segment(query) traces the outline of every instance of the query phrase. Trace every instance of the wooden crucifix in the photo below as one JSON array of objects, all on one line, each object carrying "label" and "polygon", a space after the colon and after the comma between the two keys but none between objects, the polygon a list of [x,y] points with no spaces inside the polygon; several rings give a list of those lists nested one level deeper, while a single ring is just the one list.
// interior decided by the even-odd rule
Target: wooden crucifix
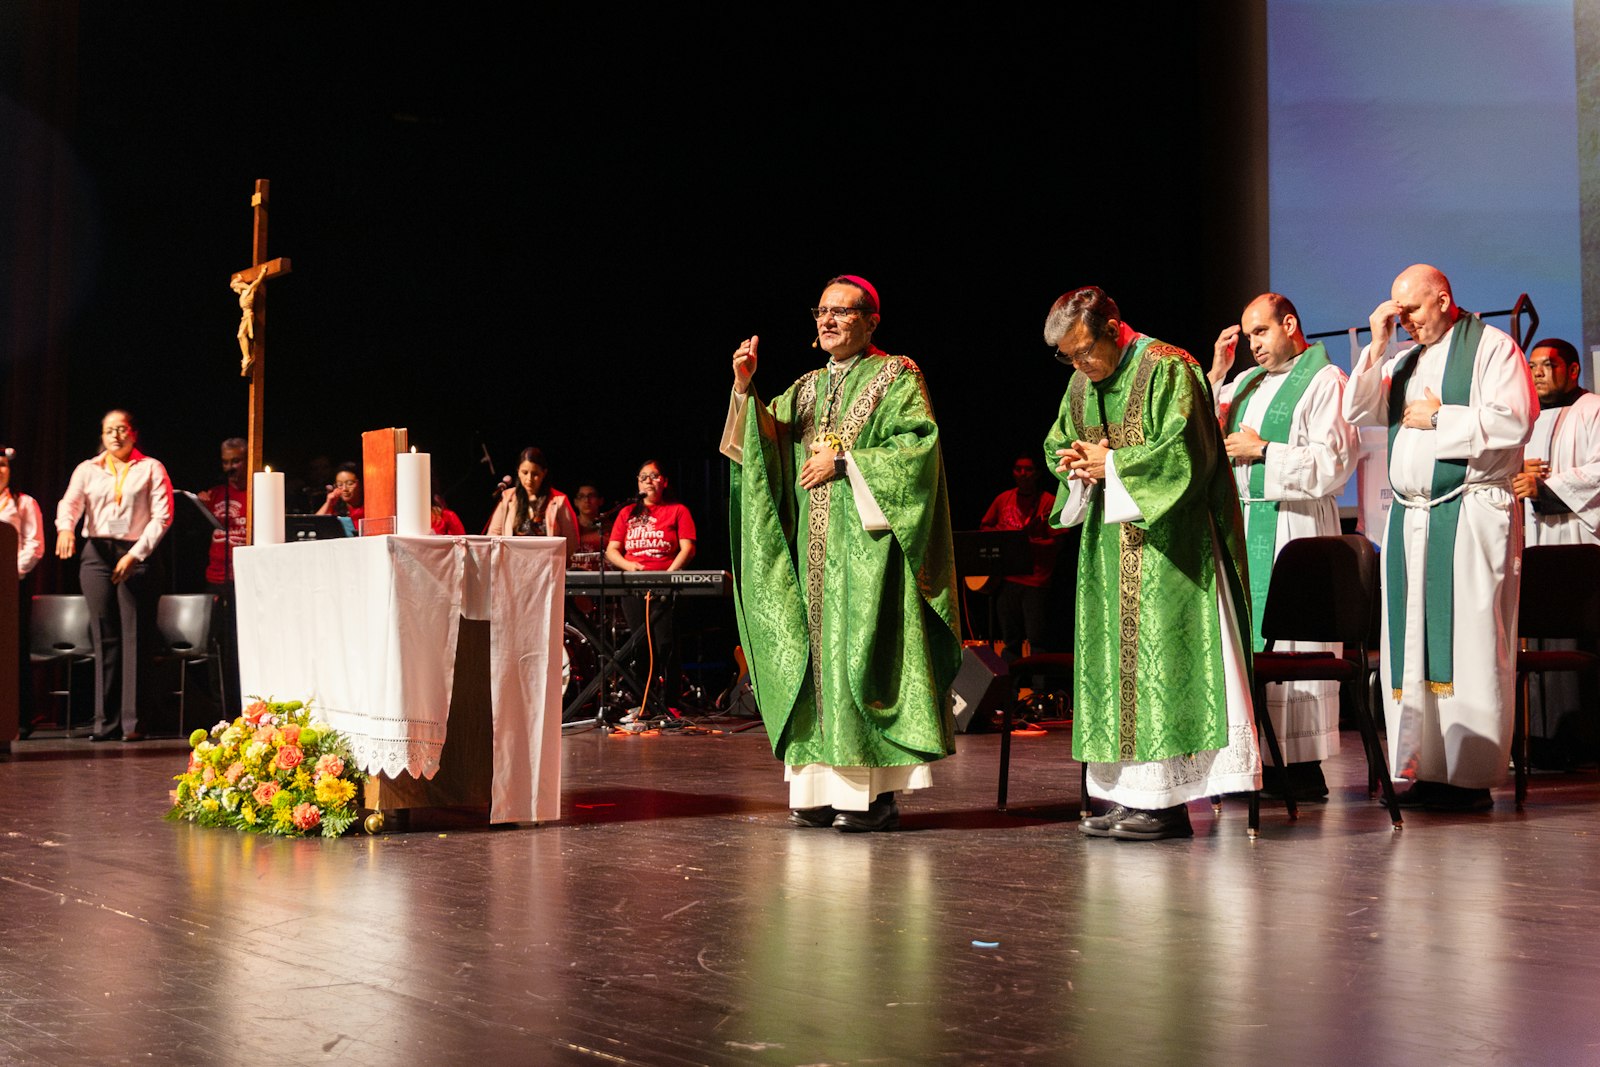
[{"label": "wooden crucifix", "polygon": [[[266,259],[270,181],[257,179],[252,197],[253,221],[252,266],[232,274],[229,287],[239,295],[241,314],[238,337],[241,354],[241,375],[249,377],[249,408],[247,438],[247,476],[261,470],[263,465],[264,388],[265,380],[265,280],[290,272],[291,264],[288,258]],[[246,543],[253,543],[254,479],[248,477]]]}]

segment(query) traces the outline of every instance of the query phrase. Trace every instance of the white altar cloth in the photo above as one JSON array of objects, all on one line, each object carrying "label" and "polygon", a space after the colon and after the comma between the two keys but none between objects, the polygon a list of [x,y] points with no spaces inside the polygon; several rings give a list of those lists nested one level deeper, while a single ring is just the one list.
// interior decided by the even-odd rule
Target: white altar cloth
[{"label": "white altar cloth", "polygon": [[561,647],[566,539],[551,537],[382,536],[241,548],[234,552],[242,693],[280,700],[312,699],[315,713],[349,737],[358,762],[368,773],[404,771],[431,779],[439,767],[453,685],[459,618],[489,621],[493,749],[492,822],[549,821],[560,816]]}]

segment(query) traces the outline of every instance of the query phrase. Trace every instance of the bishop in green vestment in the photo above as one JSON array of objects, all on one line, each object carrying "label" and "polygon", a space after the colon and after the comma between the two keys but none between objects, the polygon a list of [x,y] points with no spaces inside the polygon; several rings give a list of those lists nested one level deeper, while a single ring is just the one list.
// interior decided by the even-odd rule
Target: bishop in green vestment
[{"label": "bishop in green vestment", "polygon": [[893,828],[899,818],[895,793],[931,784],[929,764],[953,752],[953,726],[946,695],[961,663],[954,560],[939,435],[920,370],[909,358],[885,354],[870,343],[879,320],[877,294],[863,278],[834,278],[813,313],[828,364],[803,376],[768,405],[751,389],[759,338],[751,337],[734,353],[735,387],[721,449],[733,460],[730,527],[739,631],[757,704],[790,784],[791,822],[856,831]]},{"label": "bishop in green vestment", "polygon": [[1187,800],[1259,787],[1259,764],[1251,710],[1249,677],[1250,617],[1244,535],[1240,511],[1205,375],[1189,353],[1139,334],[1122,322],[1116,304],[1099,288],[1087,287],[1060,297],[1047,320],[1045,338],[1076,371],[1044,448],[1063,485],[1053,520],[1058,527],[1082,523],[1075,659],[1074,756],[1089,764],[1089,792],[1114,804],[1109,811],[1079,824],[1085,834],[1143,840],[1190,835]]}]

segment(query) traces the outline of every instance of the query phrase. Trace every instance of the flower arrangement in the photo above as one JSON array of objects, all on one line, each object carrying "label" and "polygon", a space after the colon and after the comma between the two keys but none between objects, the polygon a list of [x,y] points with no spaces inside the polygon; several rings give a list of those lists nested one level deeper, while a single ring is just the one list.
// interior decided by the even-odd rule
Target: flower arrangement
[{"label": "flower arrangement", "polygon": [[313,720],[309,706],[301,702],[271,702],[256,698],[239,718],[192,732],[188,769],[175,777],[178,786],[169,793],[174,804],[166,818],[251,832],[297,837],[319,832],[324,837],[338,837],[356,821],[359,786],[368,776],[355,765],[347,740],[325,723]]}]

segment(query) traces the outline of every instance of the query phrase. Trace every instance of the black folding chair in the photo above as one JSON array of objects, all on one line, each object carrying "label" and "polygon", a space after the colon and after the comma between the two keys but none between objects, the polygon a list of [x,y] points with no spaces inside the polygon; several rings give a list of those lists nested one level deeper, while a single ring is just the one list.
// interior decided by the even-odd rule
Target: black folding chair
[{"label": "black folding chair", "polygon": [[1522,555],[1518,635],[1524,640],[1574,640],[1581,649],[1520,649],[1517,655],[1517,687],[1512,753],[1515,775],[1515,800],[1519,811],[1523,806],[1527,790],[1529,759],[1528,688],[1531,674],[1593,671],[1600,663],[1600,658],[1581,646],[1591,647],[1600,633],[1600,545],[1527,546]]},{"label": "black folding chair", "polygon": [[[1375,638],[1375,602],[1379,588],[1378,551],[1365,536],[1352,534],[1294,539],[1283,546],[1274,564],[1261,626],[1265,649],[1253,657],[1255,720],[1278,768],[1284,765],[1267,709],[1266,688],[1268,684],[1316,680],[1337,681],[1350,692],[1369,767],[1369,790],[1374,778],[1381,787],[1395,831],[1404,825],[1374,720],[1367,669],[1368,651]],[[1274,652],[1273,645],[1279,640],[1344,644],[1345,656],[1324,652]],[[1259,833],[1259,790],[1250,799],[1250,837]],[[1285,796],[1291,821],[1298,816],[1293,794]]]}]

